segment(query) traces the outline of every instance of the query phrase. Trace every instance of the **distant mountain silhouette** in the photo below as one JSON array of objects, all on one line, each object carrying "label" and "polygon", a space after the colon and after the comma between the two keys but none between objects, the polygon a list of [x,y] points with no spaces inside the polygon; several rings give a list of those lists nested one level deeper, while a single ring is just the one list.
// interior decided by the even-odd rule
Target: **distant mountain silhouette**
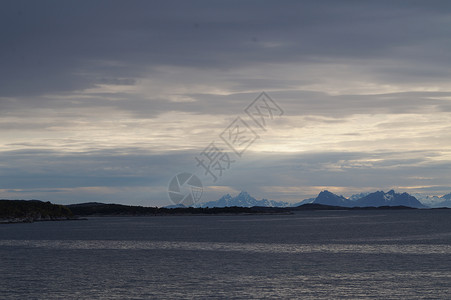
[{"label": "distant mountain silhouette", "polygon": [[339,196],[333,193],[326,190],[319,193],[319,194],[312,203],[317,204],[321,204],[325,205],[336,206],[349,207],[354,206],[352,201],[349,200],[342,196]]},{"label": "distant mountain silhouette", "polygon": [[242,207],[252,207],[256,206],[269,207],[287,207],[292,205],[286,202],[280,201],[276,201],[264,199],[258,200],[253,197],[245,191],[241,191],[238,195],[234,197],[229,194],[224,195],[219,199],[215,201],[210,201],[205,203],[201,203],[196,206],[201,207],[231,207],[235,206]]},{"label": "distant mountain silhouette", "polygon": [[319,204],[336,206],[353,207],[368,207],[391,206],[405,206],[417,208],[423,208],[427,207],[424,205],[414,197],[406,193],[396,193],[393,189],[386,193],[382,191],[373,192],[361,197],[356,196],[352,198],[357,200],[351,200],[341,196],[335,194],[326,190],[326,191],[321,192],[313,202],[314,203]]},{"label": "distant mountain silhouette", "polygon": [[296,207],[306,204],[309,204],[313,203],[316,198],[309,198],[307,199],[306,199],[302,201],[292,204],[291,205],[291,206]]},{"label": "distant mountain silhouette", "polygon": [[451,193],[445,195],[444,196],[438,197],[439,202],[436,203],[432,206],[435,207],[450,207],[451,209]]},{"label": "distant mountain silhouette", "polygon": [[364,193],[360,193],[352,195],[348,198],[348,199],[352,201],[356,201],[370,194],[370,192],[362,192]]},{"label": "distant mountain silhouette", "polygon": [[406,206],[418,208],[425,208],[426,206],[424,205],[413,196],[409,195],[408,193],[404,193],[400,194],[395,192],[394,190],[390,190],[390,191],[386,193],[382,191],[377,191],[355,201],[356,206]]},{"label": "distant mountain silhouette", "polygon": [[[257,206],[264,207],[298,207],[307,204],[319,204],[328,206],[353,207],[373,207],[390,206],[388,207],[403,206],[417,208],[426,208],[427,206],[423,204],[413,196],[407,193],[396,193],[393,189],[386,193],[381,191],[370,193],[363,193],[352,195],[349,199],[326,190],[318,194],[317,198],[311,198],[295,203],[290,203],[282,201],[277,201],[264,199],[258,200],[245,191],[243,191],[236,196],[232,196],[228,193],[215,201],[211,201],[204,203],[200,203],[195,206],[200,207],[230,207],[234,206],[241,207],[253,207]],[[442,197],[444,200],[443,204],[451,204],[451,193]]]}]

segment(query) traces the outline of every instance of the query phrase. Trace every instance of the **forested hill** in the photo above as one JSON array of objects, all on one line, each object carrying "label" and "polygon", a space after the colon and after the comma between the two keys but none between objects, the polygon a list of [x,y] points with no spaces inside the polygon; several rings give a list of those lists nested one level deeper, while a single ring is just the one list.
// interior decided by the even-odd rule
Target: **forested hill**
[{"label": "forested hill", "polygon": [[37,200],[0,200],[0,223],[25,222],[29,222],[51,220],[59,220],[70,219],[72,216],[72,212],[67,207]]}]

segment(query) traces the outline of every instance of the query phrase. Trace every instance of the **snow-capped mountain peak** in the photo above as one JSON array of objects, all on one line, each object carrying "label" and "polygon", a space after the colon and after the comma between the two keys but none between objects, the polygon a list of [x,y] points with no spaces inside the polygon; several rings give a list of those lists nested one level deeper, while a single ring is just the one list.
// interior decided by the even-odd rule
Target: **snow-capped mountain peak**
[{"label": "snow-capped mountain peak", "polygon": [[241,191],[238,195],[234,197],[229,194],[224,195],[219,199],[215,201],[210,201],[205,203],[201,203],[196,206],[203,207],[228,207],[232,206],[247,207],[259,206],[272,207],[286,207],[290,206],[290,203],[279,201],[264,199],[258,200],[253,197],[246,191]]},{"label": "snow-capped mountain peak", "polygon": [[389,192],[383,194],[383,195],[385,202],[389,202],[393,201],[393,200],[395,197],[395,192],[394,190],[390,190]]},{"label": "snow-capped mountain peak", "polygon": [[405,206],[421,208],[426,207],[414,197],[406,193],[401,194],[397,193],[393,190],[386,193],[382,191],[377,191],[373,193],[370,193],[356,200],[347,199],[343,196],[339,196],[328,191],[321,192],[318,196],[313,202],[314,203],[337,206],[354,207],[365,207],[372,206],[376,207],[383,206]]}]

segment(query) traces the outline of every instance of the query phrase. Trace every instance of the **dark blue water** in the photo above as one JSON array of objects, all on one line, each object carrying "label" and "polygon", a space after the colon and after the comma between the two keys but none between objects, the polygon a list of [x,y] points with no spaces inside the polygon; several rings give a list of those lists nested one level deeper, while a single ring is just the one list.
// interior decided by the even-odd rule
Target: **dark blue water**
[{"label": "dark blue water", "polygon": [[282,298],[321,299],[353,298],[366,299],[447,299],[451,293],[451,211],[374,211],[370,212],[340,211],[336,212],[304,212],[292,215],[135,217],[95,218],[83,221],[48,222],[0,225],[0,299],[148,299],[153,298],[176,299],[200,299],[204,298],[231,299]]}]

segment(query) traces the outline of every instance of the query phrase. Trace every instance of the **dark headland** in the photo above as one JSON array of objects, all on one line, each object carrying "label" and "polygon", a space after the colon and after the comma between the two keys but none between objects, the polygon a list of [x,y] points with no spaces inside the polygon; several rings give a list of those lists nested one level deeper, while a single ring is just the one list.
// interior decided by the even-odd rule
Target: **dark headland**
[{"label": "dark headland", "polygon": [[71,210],[65,206],[37,200],[0,200],[0,223],[17,223],[43,221],[53,221],[74,219],[74,216]]},{"label": "dark headland", "polygon": [[231,214],[235,215],[242,214],[291,214],[296,211],[333,210],[411,210],[418,209],[406,206],[355,207],[345,207],[311,203],[302,205],[295,207],[263,207],[259,206],[249,207],[237,207],[239,206],[225,207],[199,208],[187,207],[167,208],[135,206],[116,204],[108,204],[95,202],[76,204],[64,206],[36,200],[0,200],[0,223],[14,223],[44,221],[75,220],[81,217],[92,216],[148,216],[171,215],[227,215]]}]

